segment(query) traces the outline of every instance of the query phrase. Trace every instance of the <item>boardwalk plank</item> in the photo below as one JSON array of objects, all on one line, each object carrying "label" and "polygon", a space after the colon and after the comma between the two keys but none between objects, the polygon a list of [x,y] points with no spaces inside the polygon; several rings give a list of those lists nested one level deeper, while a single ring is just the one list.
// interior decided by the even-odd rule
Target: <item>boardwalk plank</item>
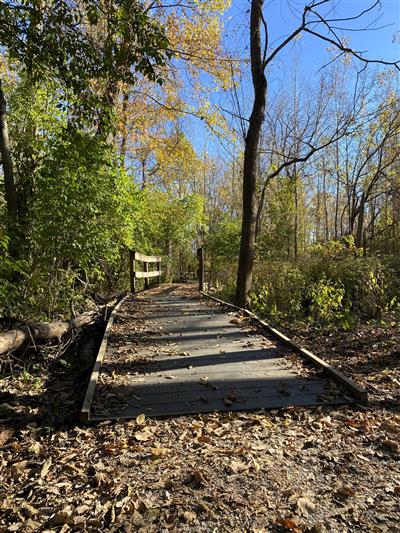
[{"label": "boardwalk plank", "polygon": [[140,294],[137,299],[129,298],[121,308],[112,328],[93,402],[90,421],[134,417],[141,413],[151,416],[166,416],[219,411],[232,411],[272,409],[283,407],[346,403],[352,400],[331,380],[317,374],[312,365],[306,364],[287,347],[273,339],[260,334],[247,322],[217,306],[208,304],[193,292],[179,286],[166,286]]}]

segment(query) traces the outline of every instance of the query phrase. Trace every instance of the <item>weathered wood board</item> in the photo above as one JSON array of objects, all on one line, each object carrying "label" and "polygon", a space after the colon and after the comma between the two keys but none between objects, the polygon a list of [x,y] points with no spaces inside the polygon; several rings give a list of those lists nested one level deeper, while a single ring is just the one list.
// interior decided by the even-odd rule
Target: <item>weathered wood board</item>
[{"label": "weathered wood board", "polygon": [[235,312],[229,313],[216,304],[206,302],[195,290],[183,285],[166,285],[128,298],[120,308],[109,333],[107,346],[89,415],[89,421],[135,417],[140,414],[157,417],[209,412],[270,409],[282,407],[348,403],[354,400],[333,380],[324,376],[311,364],[307,364],[288,347],[273,338],[259,333],[249,321],[238,316]]}]

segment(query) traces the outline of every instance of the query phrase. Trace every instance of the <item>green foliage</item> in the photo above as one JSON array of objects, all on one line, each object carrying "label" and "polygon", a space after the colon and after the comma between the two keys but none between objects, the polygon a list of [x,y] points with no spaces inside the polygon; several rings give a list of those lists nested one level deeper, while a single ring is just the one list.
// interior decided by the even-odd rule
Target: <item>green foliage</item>
[{"label": "green foliage", "polygon": [[311,258],[307,265],[310,279],[316,281],[323,276],[340,284],[344,290],[344,304],[353,314],[366,319],[378,318],[393,305],[394,290],[393,281],[396,273],[378,256],[363,257],[362,252],[354,247],[354,241],[351,237],[341,241],[332,241],[314,248]]},{"label": "green foliage", "polygon": [[28,69],[31,78],[41,80],[50,75],[62,81],[65,86],[81,96],[80,103],[88,111],[95,111],[96,93],[91,90],[92,80],[122,81],[134,84],[138,73],[153,81],[162,83],[162,79],[156,67],[163,65],[170,54],[167,50],[168,43],[164,31],[156,21],[152,19],[142,3],[130,0],[121,0],[104,4],[94,0],[70,1],[62,0],[48,4],[29,0],[21,3],[4,0],[1,4],[2,15],[0,19],[0,45],[8,51],[10,57],[17,60]]},{"label": "green foliage", "polygon": [[177,272],[181,267],[185,270],[195,270],[195,255],[193,249],[193,242],[204,225],[204,200],[200,195],[190,194],[180,197],[174,197],[170,192],[151,189],[146,189],[140,192],[141,202],[137,230],[134,234],[134,247],[150,254],[155,253],[163,255],[165,268],[167,277],[171,279],[172,271]]},{"label": "green foliage", "polygon": [[310,314],[309,319],[312,322],[325,324],[335,322],[343,318],[343,308],[345,292],[344,288],[339,283],[335,283],[327,279],[324,273],[320,279],[310,286],[309,291],[310,302],[309,309]]},{"label": "green foliage", "polygon": [[209,232],[206,236],[205,241],[207,269],[211,271],[212,275],[211,283],[213,287],[223,288],[224,294],[220,293],[220,297],[232,299],[232,295],[235,293],[236,269],[236,262],[239,254],[240,244],[241,225],[239,220],[232,218],[223,213],[210,225]]},{"label": "green foliage", "polygon": [[31,248],[33,253],[32,272],[29,283],[37,299],[36,305],[52,315],[66,307],[66,303],[78,297],[76,304],[82,303],[78,287],[90,284],[92,288],[115,276],[125,249],[131,246],[135,220],[135,210],[138,191],[130,180],[118,166],[110,149],[99,137],[63,129],[48,148],[48,154],[36,182],[36,196],[32,216]]},{"label": "green foliage", "polygon": [[398,307],[399,294],[398,273],[393,264],[376,256],[365,257],[356,249],[352,238],[346,238],[340,242],[334,241],[314,246],[310,257],[294,264],[290,262],[275,262],[263,263],[258,269],[255,288],[251,296],[251,304],[256,313],[280,318],[284,317],[305,319],[314,324],[321,325],[338,324],[345,328],[349,328],[355,319],[381,319],[388,312]]},{"label": "green foliage", "polygon": [[[296,228],[296,217],[297,219],[297,244],[299,253],[304,252],[305,244],[305,236],[306,226],[304,202],[304,185],[297,175],[297,177],[279,176],[276,180],[271,183],[268,189],[266,206],[260,235],[258,241],[258,255],[263,258],[277,260],[291,258],[294,254],[294,248]],[[296,193],[298,202],[297,217],[295,199]]]},{"label": "green foliage", "polygon": [[306,279],[301,269],[296,265],[289,263],[278,262],[270,264],[267,270],[263,269],[262,273],[257,275],[254,291],[250,295],[252,309],[257,313],[265,315],[292,317],[299,316],[303,308],[303,300],[305,295],[306,283]]},{"label": "green foliage", "polygon": [[24,269],[25,266],[23,261],[16,261],[8,254],[8,246],[9,240],[7,236],[0,231],[0,316],[10,316],[18,313],[21,308],[21,286],[16,280],[26,275]]},{"label": "green foliage", "polygon": [[205,243],[208,253],[213,255],[217,261],[227,260],[231,261],[235,261],[238,257],[240,246],[240,233],[241,229],[240,222],[236,219],[232,219],[224,215],[223,217],[219,218],[216,223],[211,225],[209,235],[208,235]]}]

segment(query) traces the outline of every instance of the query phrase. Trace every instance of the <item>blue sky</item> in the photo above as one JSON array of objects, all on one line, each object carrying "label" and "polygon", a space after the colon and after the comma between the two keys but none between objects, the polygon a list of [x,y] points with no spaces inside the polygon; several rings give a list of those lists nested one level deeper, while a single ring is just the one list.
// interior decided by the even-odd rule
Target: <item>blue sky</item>
[{"label": "blue sky", "polygon": [[[337,23],[337,26],[355,29],[360,31],[337,30],[338,35],[345,36],[352,48],[363,53],[365,57],[390,61],[400,61],[400,0],[381,0],[381,4],[358,20]],[[296,44],[295,53],[292,46],[285,49],[273,63],[270,83],[285,83],[293,64],[293,54],[297,54],[299,76],[312,78],[327,61],[329,44],[305,34]],[[263,12],[269,28],[270,44],[278,43],[298,26],[302,11],[307,2],[303,0],[265,0]],[[250,0],[233,0],[231,6],[223,16],[224,26],[224,46],[236,57],[244,58],[249,56],[248,41]],[[339,18],[354,17],[371,6],[375,0],[332,0],[320,8],[320,13],[329,18]],[[191,120],[187,129],[189,137],[198,152],[202,151],[206,145],[208,151],[216,155],[226,156],[226,150],[222,149],[201,123]],[[249,73],[243,77],[243,91],[250,106],[252,92]],[[214,96],[214,103],[222,102],[225,108],[229,108],[231,100],[221,93]]]},{"label": "blue sky", "polygon": [[[357,32],[337,31],[340,35],[345,35],[351,39],[351,43],[356,49],[368,52],[376,57],[385,57],[391,60],[400,59],[400,45],[393,42],[393,36],[400,31],[400,0],[381,0],[380,5],[359,19],[351,22],[343,22],[339,24],[354,29],[363,29]],[[267,0],[263,11],[269,27],[271,43],[286,35],[297,26],[304,6],[307,2],[300,0]],[[230,47],[236,48],[242,44],[248,42],[248,23],[250,2],[246,0],[233,0],[231,7],[224,15],[225,27],[225,44]],[[372,5],[374,0],[332,0],[319,8],[321,13],[333,18],[338,17],[342,18],[354,16]],[[316,51],[325,48],[311,39],[306,39],[309,45],[305,45],[305,55],[310,62],[314,62]],[[364,29],[375,21],[374,27],[386,26],[377,31]],[[235,32],[240,39],[235,39]]]}]

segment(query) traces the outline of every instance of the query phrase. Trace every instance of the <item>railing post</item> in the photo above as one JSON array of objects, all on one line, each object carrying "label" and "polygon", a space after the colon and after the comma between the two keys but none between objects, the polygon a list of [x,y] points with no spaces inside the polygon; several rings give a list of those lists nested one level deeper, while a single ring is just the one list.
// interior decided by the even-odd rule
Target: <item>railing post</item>
[{"label": "railing post", "polygon": [[200,291],[204,291],[204,250],[202,247],[197,249],[198,265],[198,273],[199,289]]},{"label": "railing post", "polygon": [[[145,276],[144,281],[145,279],[144,284],[146,291],[149,287],[149,278]],[[147,274],[149,271],[149,267],[147,262],[144,262],[144,270]]]},{"label": "railing post", "polygon": [[134,266],[135,260],[135,251],[130,250],[129,255],[129,260],[130,280],[130,291],[131,293],[135,293],[135,270]]},{"label": "railing post", "polygon": [[[160,273],[161,271],[161,262],[157,262],[157,269]],[[161,283],[161,274],[159,274],[158,277],[158,285],[162,284]]]}]

